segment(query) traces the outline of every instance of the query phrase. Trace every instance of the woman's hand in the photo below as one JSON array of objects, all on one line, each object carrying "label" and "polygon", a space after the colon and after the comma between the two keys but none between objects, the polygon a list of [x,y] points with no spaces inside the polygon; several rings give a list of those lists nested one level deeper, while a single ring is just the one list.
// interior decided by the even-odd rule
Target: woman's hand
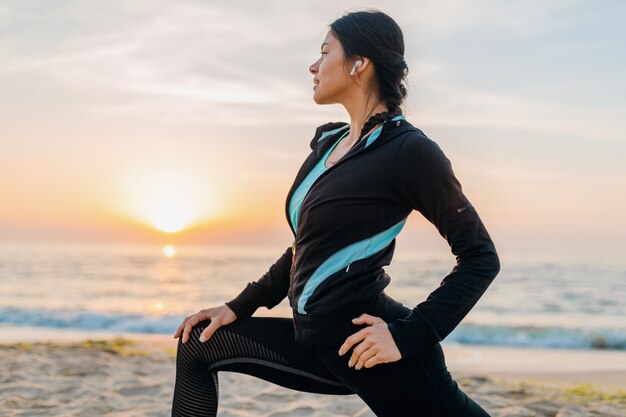
[{"label": "woman's hand", "polygon": [[229,324],[235,321],[237,318],[236,314],[225,304],[220,306],[201,310],[196,314],[186,317],[178,328],[174,336],[175,339],[182,334],[182,342],[186,343],[189,337],[189,334],[195,325],[204,320],[211,319],[210,325],[205,328],[200,337],[200,342],[204,342],[209,339],[219,327]]},{"label": "woman's hand", "polygon": [[351,366],[355,365],[355,369],[358,370],[362,367],[370,368],[380,363],[394,362],[401,359],[401,354],[397,347],[391,333],[388,328],[387,323],[379,317],[373,316],[365,313],[351,321],[355,324],[368,324],[369,326],[350,336],[345,341],[340,348],[339,353],[340,356],[349,350],[353,345],[358,344],[353,350],[348,365]]}]

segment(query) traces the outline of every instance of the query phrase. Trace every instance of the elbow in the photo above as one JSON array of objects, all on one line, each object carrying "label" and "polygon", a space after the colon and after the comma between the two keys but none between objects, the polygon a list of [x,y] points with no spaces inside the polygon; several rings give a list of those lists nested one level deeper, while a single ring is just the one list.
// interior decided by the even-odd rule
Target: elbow
[{"label": "elbow", "polygon": [[494,280],[500,271],[501,265],[499,256],[494,246],[491,242],[490,244],[482,246],[480,252],[479,250],[480,256],[475,261],[481,266],[476,270],[486,279],[490,282]]},{"label": "elbow", "polygon": [[501,266],[499,256],[495,250],[495,247],[492,254],[490,257],[490,270],[491,280],[495,279],[495,278],[498,274],[500,272],[500,268]]}]

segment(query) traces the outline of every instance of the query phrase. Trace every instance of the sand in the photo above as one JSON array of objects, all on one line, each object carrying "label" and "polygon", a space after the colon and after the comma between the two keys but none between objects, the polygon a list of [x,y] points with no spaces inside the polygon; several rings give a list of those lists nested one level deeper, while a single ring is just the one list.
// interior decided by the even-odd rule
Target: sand
[{"label": "sand", "polygon": [[[170,416],[175,374],[176,339],[160,335],[120,334],[116,335],[59,333],[28,332],[27,327],[10,332],[0,332],[0,416],[69,416],[145,417]],[[626,352],[555,349],[529,349],[501,347],[447,345],[443,344],[449,370],[462,389],[493,416],[521,417],[542,416],[574,417],[583,416],[626,416]],[[347,416],[370,417],[374,415],[357,395],[333,396],[294,391],[248,375],[220,371],[219,416],[248,417],[256,416],[271,417],[303,416],[322,417]]]}]

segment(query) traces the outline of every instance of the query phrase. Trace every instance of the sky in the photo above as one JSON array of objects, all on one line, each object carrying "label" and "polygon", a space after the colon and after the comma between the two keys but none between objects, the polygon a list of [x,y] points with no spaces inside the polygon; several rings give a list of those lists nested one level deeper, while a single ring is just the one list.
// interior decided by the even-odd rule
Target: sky
[{"label": "sky", "polygon": [[[391,15],[403,30],[409,74],[405,117],[442,147],[467,195],[479,213],[503,259],[623,259],[626,226],[626,80],[626,25],[626,3],[611,1],[340,1],[138,1],[128,2],[0,0],[0,242],[152,242],[287,248],[293,240],[284,212],[286,194],[306,156],[316,127],[330,121],[350,121],[342,105],[316,105],[312,98],[312,77],[307,68],[316,60],[329,24],[346,12],[372,7]],[[447,252],[447,244],[418,212],[413,212],[397,241],[396,253]]]}]

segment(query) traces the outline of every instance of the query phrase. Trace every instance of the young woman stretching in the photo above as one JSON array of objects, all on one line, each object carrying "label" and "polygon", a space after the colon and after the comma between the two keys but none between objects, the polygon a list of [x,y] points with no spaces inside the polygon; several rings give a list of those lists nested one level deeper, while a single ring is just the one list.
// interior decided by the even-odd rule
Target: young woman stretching
[{"label": "young woman stretching", "polygon": [[[349,13],[333,22],[321,46],[321,57],[308,68],[313,75],[314,101],[318,104],[341,103],[348,113],[351,123],[331,122],[318,127],[310,143],[311,151],[297,174],[286,199],[285,213],[295,240],[259,281],[249,283],[237,297],[221,306],[206,309],[185,318],[173,337],[179,337],[172,417],[216,416],[218,405],[218,372],[225,371],[245,373],[291,389],[322,394],[358,395],[378,417],[488,416],[487,412],[464,393],[449,374],[440,342],[461,322],[498,274],[500,266],[495,246],[477,212],[463,192],[447,157],[436,143],[406,120],[400,109],[407,93],[403,83],[408,70],[404,57],[403,33],[394,20],[376,9]],[[411,309],[388,296],[384,290],[392,278],[382,269],[392,261],[396,238],[413,209],[420,212],[448,242],[458,263],[426,299]],[[271,309],[287,296],[294,318],[250,317],[261,306]]]}]

